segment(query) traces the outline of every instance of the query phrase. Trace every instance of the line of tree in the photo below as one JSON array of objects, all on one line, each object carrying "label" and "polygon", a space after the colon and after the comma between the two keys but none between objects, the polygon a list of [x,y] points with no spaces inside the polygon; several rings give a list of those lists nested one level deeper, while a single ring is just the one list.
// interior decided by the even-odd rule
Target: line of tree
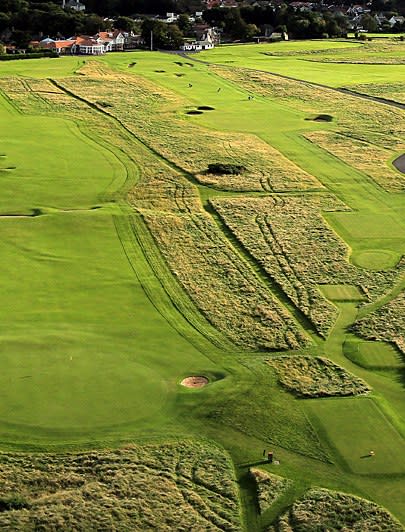
[{"label": "line of tree", "polygon": [[306,38],[339,37],[346,35],[348,28],[348,20],[345,16],[327,11],[323,12],[305,11],[298,12],[286,4],[282,4],[277,8],[256,6],[252,7],[233,8],[229,9],[215,8],[205,11],[203,16],[207,22],[223,29],[224,33],[235,39],[244,39],[248,40],[261,32],[259,28],[265,25],[271,26],[277,30],[287,32],[297,39]]}]

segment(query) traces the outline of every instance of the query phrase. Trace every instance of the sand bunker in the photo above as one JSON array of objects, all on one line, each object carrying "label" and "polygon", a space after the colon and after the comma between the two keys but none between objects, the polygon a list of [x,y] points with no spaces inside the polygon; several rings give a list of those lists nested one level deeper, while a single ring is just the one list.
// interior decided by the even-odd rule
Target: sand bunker
[{"label": "sand bunker", "polygon": [[181,381],[181,385],[186,387],[193,388],[200,388],[206,386],[209,382],[209,381],[206,377],[202,376],[191,376],[187,377]]},{"label": "sand bunker", "polygon": [[392,163],[396,169],[403,173],[405,173],[405,154],[403,154],[393,161],[393,163]]},{"label": "sand bunker", "polygon": [[203,111],[195,110],[194,110],[187,111],[186,115],[199,115],[203,114]]}]

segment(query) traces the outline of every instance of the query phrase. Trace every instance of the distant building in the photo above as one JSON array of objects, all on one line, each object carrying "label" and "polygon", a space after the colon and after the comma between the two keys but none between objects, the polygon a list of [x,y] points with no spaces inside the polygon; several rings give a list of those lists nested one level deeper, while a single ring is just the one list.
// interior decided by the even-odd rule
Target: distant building
[{"label": "distant building", "polygon": [[213,49],[218,41],[219,40],[219,36],[215,28],[207,28],[203,34],[198,38],[194,41],[190,42],[186,42],[180,47],[184,51],[200,51],[204,50]]},{"label": "distant building", "polygon": [[101,55],[105,53],[105,48],[103,43],[98,41],[95,37],[87,36],[77,36],[71,50],[72,54],[89,55]]},{"label": "distant building", "polygon": [[76,41],[75,39],[59,40],[54,40],[47,37],[38,43],[38,47],[45,49],[52,50],[61,55],[72,54],[72,48]]},{"label": "distant building", "polygon": [[405,18],[402,16],[392,16],[389,20],[388,18],[388,23],[389,23],[391,27],[393,27],[397,24],[402,25],[405,23]]},{"label": "distant building", "polygon": [[62,0],[62,8],[65,9],[67,8],[72,9],[79,12],[84,12],[86,8],[85,5],[78,0]]},{"label": "distant building", "polygon": [[104,45],[104,52],[113,51],[123,51],[125,47],[125,37],[123,33],[119,30],[115,30],[108,32],[99,32],[95,37],[98,42]]},{"label": "distant building", "polygon": [[126,32],[118,30],[114,30],[109,32],[100,32],[93,36],[81,35],[65,39],[55,40],[48,37],[39,42],[35,42],[36,47],[55,51],[60,55],[64,54],[99,55],[113,51],[121,51],[134,48],[142,42],[141,35],[136,35],[131,32]]}]

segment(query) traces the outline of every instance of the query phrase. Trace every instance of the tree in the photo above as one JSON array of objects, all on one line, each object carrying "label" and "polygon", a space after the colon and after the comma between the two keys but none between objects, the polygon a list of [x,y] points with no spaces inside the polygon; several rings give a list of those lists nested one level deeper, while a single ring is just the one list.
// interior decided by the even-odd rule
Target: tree
[{"label": "tree", "polygon": [[246,26],[245,35],[245,39],[247,40],[251,40],[253,39],[260,34],[260,32],[258,28],[255,24],[247,24]]},{"label": "tree", "polygon": [[10,27],[10,16],[5,13],[1,13],[0,11],[0,31],[2,31]]},{"label": "tree", "polygon": [[188,15],[184,13],[180,14],[177,21],[177,25],[179,29],[184,33],[182,34],[189,34],[192,30],[192,24]]},{"label": "tree", "polygon": [[107,27],[106,22],[99,15],[91,14],[83,17],[82,21],[82,25],[80,33],[83,33],[88,35],[92,35],[97,33],[97,32],[105,30]]},{"label": "tree", "polygon": [[118,29],[128,32],[135,31],[135,32],[140,30],[139,25],[132,18],[123,16],[118,16],[114,23],[114,26]]},{"label": "tree", "polygon": [[240,12],[238,8],[229,8],[224,18],[224,31],[228,34],[234,39],[244,39],[246,34],[246,29],[247,25],[245,21],[241,18]]},{"label": "tree", "polygon": [[166,47],[170,49],[174,49],[176,50],[180,48],[183,43],[184,39],[184,36],[182,32],[179,28],[177,24],[169,24],[167,30],[167,42]]},{"label": "tree", "polygon": [[367,13],[361,17],[360,23],[364,30],[366,30],[369,32],[376,32],[378,29],[378,24],[375,18],[374,17]]},{"label": "tree", "polygon": [[178,49],[181,45],[183,41],[183,35],[182,33],[176,24],[167,24],[160,21],[149,19],[145,19],[142,24],[142,37],[148,47],[151,47],[151,38],[153,33],[153,49]]}]

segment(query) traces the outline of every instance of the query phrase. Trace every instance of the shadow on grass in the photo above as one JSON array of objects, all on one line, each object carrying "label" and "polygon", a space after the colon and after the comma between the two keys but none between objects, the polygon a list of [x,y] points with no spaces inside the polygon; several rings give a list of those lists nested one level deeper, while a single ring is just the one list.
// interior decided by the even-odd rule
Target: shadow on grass
[{"label": "shadow on grass", "polygon": [[249,462],[237,464],[239,468],[240,467],[251,467],[259,465],[269,464],[270,463],[267,459],[263,459],[255,462]]}]

